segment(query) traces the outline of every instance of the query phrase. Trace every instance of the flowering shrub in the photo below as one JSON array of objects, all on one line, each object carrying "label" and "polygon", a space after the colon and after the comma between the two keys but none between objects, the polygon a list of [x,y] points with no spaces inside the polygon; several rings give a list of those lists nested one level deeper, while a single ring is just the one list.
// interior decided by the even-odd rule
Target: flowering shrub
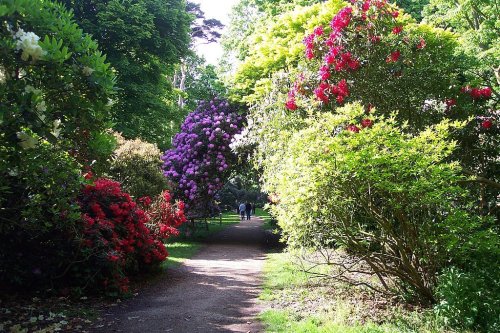
[{"label": "flowering shrub", "polygon": [[22,129],[27,127],[40,138],[59,145],[68,151],[82,163],[88,163],[111,152],[98,149],[103,145],[93,145],[92,141],[105,139],[104,130],[110,117],[108,101],[113,92],[114,76],[104,57],[98,50],[97,44],[74,23],[73,16],[62,5],[49,1],[33,1],[13,0],[0,8],[0,37],[3,53],[0,62],[1,81],[0,88],[0,99],[2,103],[2,114],[1,131],[7,134],[2,139],[1,144],[24,148],[36,147],[37,143],[36,137]]},{"label": "flowering shrub", "polygon": [[92,38],[82,32],[74,22],[71,14],[60,5],[52,1],[31,0],[13,0],[0,4],[0,41],[2,53],[0,60],[0,221],[0,280],[3,285],[31,286],[35,288],[52,284],[56,286],[64,284],[62,280],[68,275],[66,271],[78,255],[78,250],[74,245],[76,230],[80,222],[80,214],[77,199],[83,180],[81,176],[82,165],[109,154],[111,150],[102,149],[107,138],[105,131],[110,117],[108,99],[113,93],[114,75]]},{"label": "flowering shrub", "polygon": [[[150,198],[142,198],[139,205],[133,201],[129,194],[122,192],[119,183],[108,179],[97,179],[94,184],[90,184],[85,186],[80,196],[80,203],[83,223],[80,242],[83,249],[82,253],[86,258],[85,263],[75,268],[81,271],[87,271],[82,268],[88,265],[91,273],[84,278],[99,282],[108,290],[117,290],[123,292],[128,291],[128,275],[138,271],[142,268],[160,263],[168,256],[163,240],[176,232],[175,228],[185,221],[181,202],[177,209],[171,204],[168,192],[164,192],[161,200],[151,206]],[[153,220],[155,227],[151,232],[148,226]],[[140,205],[151,210],[148,212],[144,211]]]},{"label": "flowering shrub", "polygon": [[149,222],[146,224],[153,235],[157,238],[165,240],[171,236],[176,236],[180,233],[177,228],[181,226],[186,220],[184,213],[185,204],[181,201],[176,204],[172,203],[172,196],[168,191],[164,191],[153,200],[148,197],[144,197],[138,200],[145,209],[149,218]]},{"label": "flowering shrub", "polygon": [[115,132],[115,137],[117,140],[117,147],[112,157],[109,170],[107,172],[110,177],[119,182],[124,190],[135,198],[139,198],[145,196],[154,197],[160,194],[168,186],[165,178],[162,173],[161,166],[161,152],[156,145],[145,142],[139,139],[131,140],[127,140],[119,134]]},{"label": "flowering shrub", "polygon": [[202,214],[206,213],[206,208],[217,192],[223,187],[225,179],[229,176],[232,167],[237,161],[236,155],[230,151],[229,146],[234,136],[242,131],[243,116],[238,113],[236,108],[224,100],[215,99],[209,102],[201,102],[197,109],[187,116],[181,128],[181,132],[174,137],[173,148],[165,152],[162,158],[164,174],[175,186],[174,193],[185,202],[189,213],[196,211]]},{"label": "flowering shrub", "polygon": [[452,34],[422,25],[414,25],[408,16],[401,15],[398,8],[383,0],[351,1],[352,5],[345,7],[335,14],[327,26],[318,26],[303,39],[308,70],[297,77],[285,106],[290,110],[306,108],[313,99],[323,110],[327,111],[348,101],[362,100],[366,105],[370,104],[376,107],[379,112],[391,112],[396,108],[400,110],[399,116],[406,120],[411,119],[416,129],[429,124],[428,116],[417,116],[423,101],[431,96],[442,98],[448,95],[458,76],[454,62],[455,58],[453,54],[458,45]]},{"label": "flowering shrub", "polygon": [[[460,53],[457,38],[448,32],[412,23],[409,17],[401,14],[398,8],[384,0],[352,0],[350,5],[346,6],[333,16],[328,26],[317,26],[303,40],[305,47],[306,70],[298,74],[283,105],[290,111],[303,114],[312,106],[327,112],[350,101],[362,101],[368,115],[372,107],[376,107],[379,113],[387,115],[398,109],[398,120],[410,123],[405,131],[415,133],[444,119],[467,121],[467,125],[453,133],[453,139],[459,142],[460,146],[453,154],[453,158],[459,160],[467,173],[473,174],[491,185],[485,190],[474,189],[482,203],[483,214],[500,213],[495,204],[500,180],[497,171],[500,165],[497,157],[500,153],[500,113],[496,108],[500,97],[492,87],[482,85],[476,78],[473,86],[465,84],[464,67],[475,62]],[[346,124],[345,129],[357,133],[363,124]]]}]

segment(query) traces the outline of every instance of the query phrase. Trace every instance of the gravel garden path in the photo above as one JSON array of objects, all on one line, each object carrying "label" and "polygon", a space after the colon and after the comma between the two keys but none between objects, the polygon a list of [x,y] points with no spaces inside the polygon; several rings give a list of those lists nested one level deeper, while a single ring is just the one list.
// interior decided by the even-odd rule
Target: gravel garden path
[{"label": "gravel garden path", "polygon": [[227,228],[211,238],[201,251],[178,267],[169,269],[160,279],[134,297],[106,310],[102,316],[103,320],[98,322],[92,327],[91,332],[184,332],[188,333],[203,332],[263,332],[263,328],[256,318],[261,309],[257,299],[261,289],[261,273],[265,257],[265,249],[273,240],[272,236],[261,228],[263,221],[253,216],[251,221],[245,221]]}]

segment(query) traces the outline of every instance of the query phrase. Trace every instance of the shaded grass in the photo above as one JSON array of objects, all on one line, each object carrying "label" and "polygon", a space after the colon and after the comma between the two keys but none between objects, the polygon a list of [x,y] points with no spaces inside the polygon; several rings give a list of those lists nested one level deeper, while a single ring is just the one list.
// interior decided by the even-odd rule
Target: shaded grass
[{"label": "shaded grass", "polygon": [[267,211],[261,208],[256,208],[256,212],[255,215],[263,219],[264,220],[263,229],[268,230],[277,230],[278,228],[276,221],[272,219],[272,218]]},{"label": "shaded grass", "polygon": [[385,309],[377,310],[380,298],[348,285],[342,284],[334,284],[330,281],[326,280],[311,279],[294,264],[292,256],[287,253],[269,253],[264,268],[264,280],[263,291],[260,296],[267,310],[260,315],[260,320],[266,325],[266,332],[349,333],[432,333],[457,332],[445,328],[431,311],[423,309],[410,310],[401,305],[387,303]]}]

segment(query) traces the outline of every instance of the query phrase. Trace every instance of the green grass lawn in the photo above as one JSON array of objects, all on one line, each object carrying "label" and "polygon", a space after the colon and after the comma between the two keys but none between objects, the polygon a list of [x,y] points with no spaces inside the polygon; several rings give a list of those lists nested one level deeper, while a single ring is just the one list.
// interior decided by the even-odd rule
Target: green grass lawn
[{"label": "green grass lawn", "polygon": [[191,236],[187,237],[185,234],[185,227],[181,227],[181,233],[178,237],[173,237],[168,241],[166,245],[169,255],[166,261],[162,265],[163,268],[173,267],[178,265],[186,259],[190,258],[199,251],[204,241],[211,235],[220,231],[229,226],[240,222],[240,217],[234,212],[224,212],[222,215],[222,220],[218,217],[212,219],[208,219],[208,230],[206,230],[204,224],[197,224],[197,228]]},{"label": "green grass lawn", "polygon": [[384,310],[375,310],[379,305],[378,301],[382,299],[348,285],[333,284],[331,281],[311,279],[294,264],[293,257],[287,253],[269,253],[264,268],[264,286],[260,298],[266,309],[260,316],[260,320],[266,325],[266,332],[281,333],[392,333],[450,333],[455,331],[444,329],[430,310],[419,309],[409,310],[397,304],[388,304]]}]

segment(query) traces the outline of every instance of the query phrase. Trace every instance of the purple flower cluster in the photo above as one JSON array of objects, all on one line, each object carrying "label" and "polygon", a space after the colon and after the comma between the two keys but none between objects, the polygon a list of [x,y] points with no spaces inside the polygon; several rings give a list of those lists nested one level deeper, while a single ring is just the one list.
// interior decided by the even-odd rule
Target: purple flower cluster
[{"label": "purple flower cluster", "polygon": [[181,132],[174,137],[173,148],[165,152],[162,158],[164,174],[176,187],[175,191],[179,198],[184,200],[187,206],[198,206],[194,203],[206,202],[212,199],[218,190],[222,188],[226,179],[229,175],[231,166],[238,160],[229,147],[234,135],[241,133],[244,120],[243,116],[237,113],[236,109],[226,101],[217,98],[209,102],[201,102],[196,110],[187,116],[181,128]]}]

